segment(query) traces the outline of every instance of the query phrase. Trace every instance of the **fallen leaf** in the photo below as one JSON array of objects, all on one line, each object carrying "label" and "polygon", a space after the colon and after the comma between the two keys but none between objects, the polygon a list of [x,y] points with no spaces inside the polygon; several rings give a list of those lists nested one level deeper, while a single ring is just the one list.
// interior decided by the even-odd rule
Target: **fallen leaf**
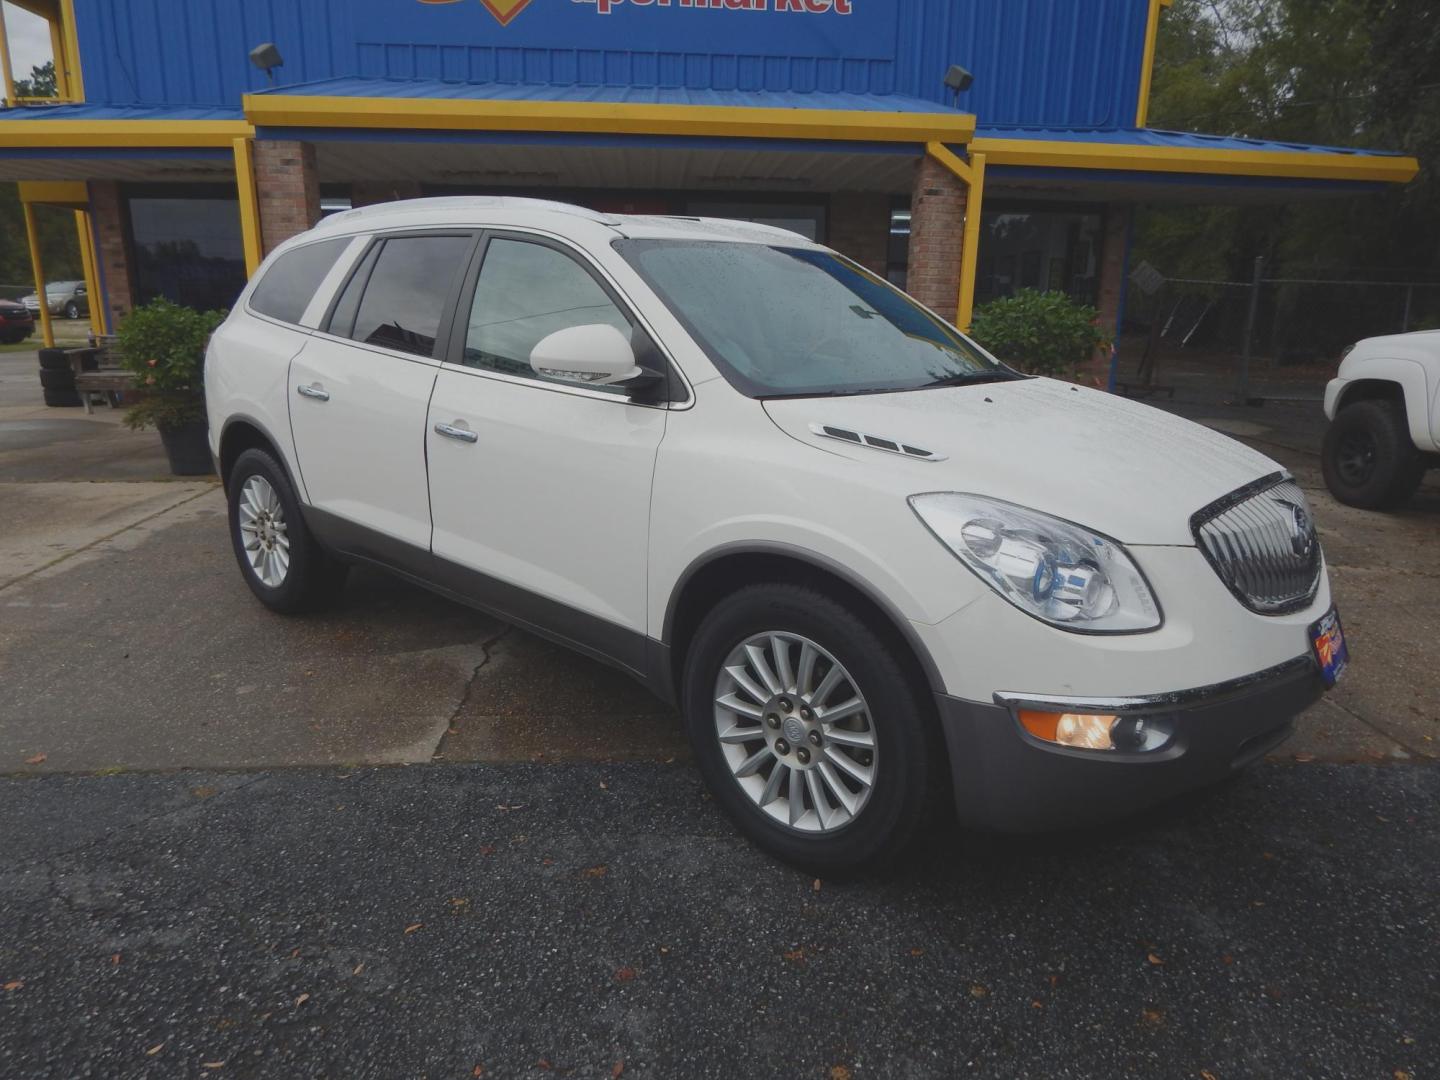
[{"label": "fallen leaf", "polygon": [[794,962],[803,962],[805,958],[805,952],[803,947],[802,947],[783,953],[784,959]]},{"label": "fallen leaf", "polygon": [[979,999],[987,997],[990,992],[988,988],[980,984],[973,984],[970,988],[970,993],[973,998]]},{"label": "fallen leaf", "polygon": [[670,947],[668,946],[662,945],[658,947],[658,951],[663,955],[668,955],[670,952]]},{"label": "fallen leaf", "polygon": [[611,1076],[612,1080],[619,1080],[625,1070],[625,1065],[623,1060],[618,1060],[613,1065],[611,1071]]},{"label": "fallen leaf", "polygon": [[1262,852],[1262,858],[1268,861],[1271,861],[1275,859],[1275,855],[1270,852]]},{"label": "fallen leaf", "polygon": [[1233,965],[1234,961],[1234,957],[1229,954],[1224,954],[1221,958],[1222,963],[1227,966]]},{"label": "fallen leaf", "polygon": [[218,790],[214,787],[201,785],[190,789],[190,794],[194,797],[200,799],[206,799],[216,794]]},{"label": "fallen leaf", "polygon": [[112,965],[118,965],[121,963],[122,955],[119,951],[112,955],[111,960]]},{"label": "fallen leaf", "polygon": [[308,993],[302,993],[294,1000],[294,1006],[299,1007],[309,1000],[310,996]]},{"label": "fallen leaf", "polygon": [[552,1063],[548,1059],[542,1058],[537,1062],[537,1067],[546,1071],[553,1069]]},{"label": "fallen leaf", "polygon": [[21,989],[25,985],[23,980],[16,979],[8,982],[3,985],[3,989],[7,992],[12,992]]},{"label": "fallen leaf", "polygon": [[1142,1010],[1142,1021],[1145,1025],[1153,1027],[1159,1027],[1164,1025],[1164,1014],[1162,1009],[1151,1007],[1147,1007]]},{"label": "fallen leaf", "polygon": [[829,1072],[830,1080],[851,1080],[852,1074],[850,1070],[844,1065],[834,1065]]},{"label": "fallen leaf", "polygon": [[1147,954],[1147,959],[1150,964],[1156,966],[1161,966],[1165,963],[1160,956],[1153,952]]},{"label": "fallen leaf", "polygon": [[452,897],[449,901],[451,908],[457,910],[464,910],[470,908],[470,899],[467,897]]},{"label": "fallen leaf", "polygon": [[1201,1069],[1199,1075],[1202,1080],[1218,1080],[1217,1075],[1208,1069]]},{"label": "fallen leaf", "polygon": [[912,957],[919,957],[924,955],[924,949],[916,947],[909,950],[909,955]]},{"label": "fallen leaf", "polygon": [[472,1071],[472,1076],[477,1078],[483,1076],[485,1071],[483,1064],[476,1064]]},{"label": "fallen leaf", "polygon": [[498,804],[496,809],[502,812],[509,812],[524,809],[526,804]]},{"label": "fallen leaf", "polygon": [[1307,752],[1298,752],[1293,755],[1293,759],[1297,762],[1302,763],[1309,763],[1315,761],[1315,755]]},{"label": "fallen leaf", "polygon": [[628,982],[632,981],[637,977],[637,973],[636,969],[630,966],[626,966],[619,968],[616,972],[616,979],[621,982]]},{"label": "fallen leaf", "polygon": [[415,932],[422,928],[424,924],[420,922],[408,925],[403,932],[407,935]]},{"label": "fallen leaf", "polygon": [[542,860],[542,865],[547,867],[554,865],[555,861],[553,858],[547,857]]},{"label": "fallen leaf", "polygon": [[226,1064],[222,1061],[213,1061],[209,1062],[202,1062],[202,1067],[211,1070],[216,1070],[222,1068]]},{"label": "fallen leaf", "polygon": [[1031,1003],[1031,1006],[1033,1009],[1040,1010],[1044,1008],[1043,1002],[1038,999],[1034,999]]},{"label": "fallen leaf", "polygon": [[817,892],[821,891],[822,885],[822,879],[816,878],[813,883],[813,890]]},{"label": "fallen leaf", "polygon": [[38,765],[44,763],[47,759],[47,754],[43,752],[40,752],[29,758],[25,759],[25,764],[30,765]]},{"label": "fallen leaf", "polygon": [[1412,1080],[1412,1075],[1407,1071],[1400,1069],[1396,1069],[1393,1073],[1394,1080]]},{"label": "fallen leaf", "polygon": [[592,879],[604,878],[608,873],[608,867],[604,865],[599,865],[583,869],[580,876]]},{"label": "fallen leaf", "polygon": [[1051,974],[1048,979],[1050,987],[1053,989],[1058,987],[1060,980],[1060,976],[1057,974]]},{"label": "fallen leaf", "polygon": [[494,853],[495,849],[492,845],[482,845],[479,850],[479,854],[483,856],[489,856]]},{"label": "fallen leaf", "polygon": [[146,1051],[146,1056],[155,1056],[162,1050],[165,1044],[163,1043],[157,1044]]},{"label": "fallen leaf", "polygon": [[605,781],[599,781],[599,788],[602,790],[609,790],[608,785]]},{"label": "fallen leaf", "polygon": [[365,962],[361,962],[355,966],[355,967],[352,971],[352,975],[358,976],[363,970],[365,966]]}]

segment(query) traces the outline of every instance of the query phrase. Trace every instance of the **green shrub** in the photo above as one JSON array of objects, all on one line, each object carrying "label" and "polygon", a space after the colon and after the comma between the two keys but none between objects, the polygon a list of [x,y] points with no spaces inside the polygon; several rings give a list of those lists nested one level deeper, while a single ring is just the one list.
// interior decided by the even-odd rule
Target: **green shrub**
[{"label": "green shrub", "polygon": [[224,311],[201,312],[160,298],[133,310],[118,326],[117,341],[121,366],[134,374],[137,385],[145,392],[143,399],[127,411],[126,424],[132,428],[155,427],[166,430],[205,418],[203,394],[203,357],[210,336],[227,315]]},{"label": "green shrub", "polygon": [[1098,325],[1098,314],[1095,308],[1076,302],[1064,293],[1023,289],[1011,296],[995,300],[979,308],[974,317],[971,336],[1005,363],[1031,374],[1076,376],[1078,368],[1097,351],[1108,348],[1109,342]]}]

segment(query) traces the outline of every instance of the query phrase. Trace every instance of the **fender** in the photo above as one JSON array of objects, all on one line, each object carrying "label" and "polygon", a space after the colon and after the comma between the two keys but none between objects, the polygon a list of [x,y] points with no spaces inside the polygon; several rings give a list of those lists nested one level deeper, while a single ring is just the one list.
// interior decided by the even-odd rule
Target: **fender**
[{"label": "fender", "polygon": [[[243,423],[257,430],[270,444],[281,467],[300,501],[304,504],[309,504],[302,489],[296,482],[295,473],[286,457],[281,441],[276,438],[266,425],[249,414],[238,413],[227,417],[222,427],[216,445],[217,449],[213,454],[216,459],[216,472],[220,473],[218,448],[223,448],[226,435],[236,423]],[[223,489],[228,482],[228,477],[220,475]]]},{"label": "fender", "polygon": [[843,581],[881,610],[900,634],[922,667],[927,683],[934,693],[945,694],[945,685],[937,664],[909,621],[891,601],[848,567],[828,557],[804,548],[777,541],[736,541],[713,548],[695,559],[684,570],[673,586],[665,613],[661,640],[667,652],[672,644],[675,619],[680,598],[695,575],[707,566],[724,557],[745,554],[761,554],[787,557],[804,563]]},{"label": "fender", "polygon": [[1433,430],[1430,414],[1431,388],[1428,383],[1426,367],[1414,360],[1397,357],[1367,357],[1349,357],[1341,367],[1339,377],[1330,384],[1334,391],[1327,388],[1326,413],[1332,420],[1345,403],[1347,396],[1356,385],[1365,382],[1386,382],[1398,385],[1403,392],[1408,426],[1412,440],[1417,448],[1424,452],[1440,452],[1439,432]]}]

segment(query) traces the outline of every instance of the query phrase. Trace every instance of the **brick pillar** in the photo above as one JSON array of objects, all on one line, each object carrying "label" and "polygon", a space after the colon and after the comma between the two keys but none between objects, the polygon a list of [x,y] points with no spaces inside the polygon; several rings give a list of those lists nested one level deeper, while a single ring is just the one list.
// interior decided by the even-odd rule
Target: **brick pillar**
[{"label": "brick pillar", "polygon": [[267,253],[289,238],[314,226],[320,218],[319,180],[314,144],[288,140],[256,140],[254,145],[254,164],[261,222],[262,246]]},{"label": "brick pillar", "polygon": [[828,245],[884,278],[887,272],[891,213],[889,195],[875,193],[840,192],[830,197]]},{"label": "brick pillar", "polygon": [[110,181],[90,181],[89,186],[90,214],[99,256],[98,269],[109,321],[112,331],[135,304],[130,254],[118,182]]},{"label": "brick pillar", "polygon": [[355,181],[351,186],[351,205],[356,208],[391,201],[420,198],[422,194],[420,184],[415,181]]},{"label": "brick pillar", "polygon": [[909,250],[908,291],[918,300],[951,321],[957,317],[967,191],[960,179],[927,154],[921,160],[917,170],[912,201],[911,232]]}]

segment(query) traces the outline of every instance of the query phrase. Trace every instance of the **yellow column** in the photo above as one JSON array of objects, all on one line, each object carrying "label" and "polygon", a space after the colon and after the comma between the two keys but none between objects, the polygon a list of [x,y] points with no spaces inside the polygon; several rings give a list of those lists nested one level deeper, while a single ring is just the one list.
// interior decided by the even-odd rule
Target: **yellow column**
[{"label": "yellow column", "polygon": [[96,270],[96,256],[88,212],[77,210],[75,216],[77,235],[88,301],[89,317],[92,331],[98,335],[106,335],[105,305]]},{"label": "yellow column", "polygon": [[15,94],[12,68],[7,33],[4,18],[4,2],[0,0],[0,78],[3,78],[3,86],[0,86],[0,95],[10,102],[14,102]]},{"label": "yellow column", "polygon": [[36,295],[39,301],[39,312],[42,329],[42,339],[45,347],[54,348],[55,342],[49,309],[42,261],[33,207],[26,202],[23,206],[23,212],[36,288]]},{"label": "yellow column", "polygon": [[253,276],[263,260],[260,219],[253,160],[253,140],[246,138],[238,138],[233,141],[233,150],[242,234],[242,244],[245,257],[247,276]]},{"label": "yellow column", "polygon": [[974,299],[977,277],[978,254],[986,168],[986,158],[984,154],[972,153],[970,157],[970,176],[963,235],[962,258],[957,315],[957,326],[965,333],[970,333],[974,307]]}]

